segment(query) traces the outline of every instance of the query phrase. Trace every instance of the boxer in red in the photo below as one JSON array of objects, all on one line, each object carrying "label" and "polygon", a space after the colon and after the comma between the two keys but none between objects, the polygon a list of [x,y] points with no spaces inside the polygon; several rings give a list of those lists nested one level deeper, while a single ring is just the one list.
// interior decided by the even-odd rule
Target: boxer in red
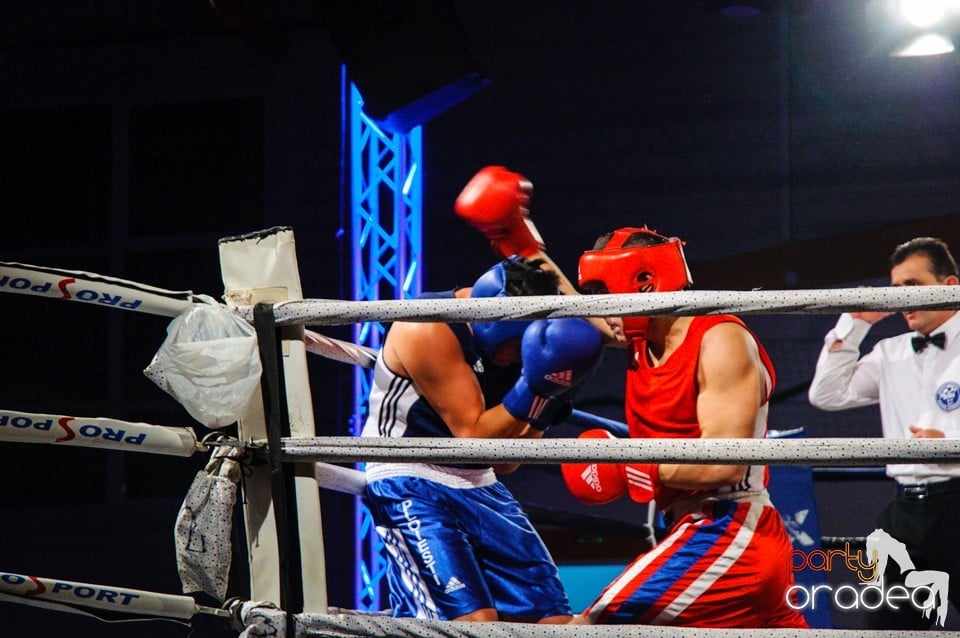
[{"label": "boxer in red", "polygon": [[[573,494],[588,504],[605,503],[626,495],[641,503],[655,502],[670,522],[669,535],[652,550],[637,558],[574,623],[583,624],[621,623],[748,628],[770,627],[807,628],[803,616],[787,603],[786,592],[793,583],[790,556],[792,548],[782,522],[765,489],[767,475],[765,466],[613,464],[564,464],[563,476]],[[642,317],[608,318],[602,330],[608,343],[630,348],[632,362],[626,381],[626,415],[632,437],[665,438],[762,438],[765,434],[769,399],[775,383],[774,369],[761,344],[737,317],[729,315],[693,317]],[[693,282],[678,238],[666,238],[646,228],[624,228],[604,236],[580,260],[579,285],[589,292],[631,293],[681,291]],[[497,165],[479,170],[454,205],[457,214],[486,235],[495,251],[505,257],[515,254],[543,260],[558,273],[564,293],[576,292],[544,252],[543,242],[528,215],[532,186],[527,178]],[[612,436],[604,430],[584,432],[585,437]]]},{"label": "boxer in red", "polygon": [[[740,628],[807,628],[804,617],[787,603],[786,592],[793,582],[790,560],[791,543],[766,490],[766,466],[669,464],[566,464],[561,470],[573,495],[588,503],[604,503],[626,494],[639,503],[655,502],[669,525],[668,535],[648,552],[635,559],[574,622],[578,624],[640,624]],[[626,383],[626,416],[631,438],[764,438],[769,400],[775,382],[774,369],[762,345],[737,316],[717,315],[689,317],[666,316],[610,318],[606,319],[618,342],[631,351]],[[622,228],[599,239],[594,249],[583,253],[579,266],[579,283],[585,291],[619,293],[682,291],[692,282],[680,239],[665,237],[645,228]],[[606,433],[586,432],[581,436],[611,436]]]}]

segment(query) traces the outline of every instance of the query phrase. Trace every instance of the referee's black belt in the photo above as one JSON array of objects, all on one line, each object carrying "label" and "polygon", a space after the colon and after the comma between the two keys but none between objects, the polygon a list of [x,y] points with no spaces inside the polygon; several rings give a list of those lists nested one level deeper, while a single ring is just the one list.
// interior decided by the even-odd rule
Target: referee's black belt
[{"label": "referee's black belt", "polygon": [[912,484],[900,484],[898,487],[898,495],[913,500],[922,500],[929,496],[952,493],[956,493],[960,494],[960,477],[943,481],[931,482],[923,482]]}]

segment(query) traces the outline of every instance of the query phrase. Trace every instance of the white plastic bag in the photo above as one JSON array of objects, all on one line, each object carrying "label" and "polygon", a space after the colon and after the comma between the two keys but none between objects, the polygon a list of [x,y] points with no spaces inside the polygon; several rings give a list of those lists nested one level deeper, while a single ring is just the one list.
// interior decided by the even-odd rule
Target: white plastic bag
[{"label": "white plastic bag", "polygon": [[143,373],[162,389],[171,395],[198,421],[205,426],[213,429],[225,427],[237,421],[259,384],[262,371],[254,328],[249,323],[209,297],[200,295],[199,299],[206,303],[196,303],[169,324],[165,341]]}]

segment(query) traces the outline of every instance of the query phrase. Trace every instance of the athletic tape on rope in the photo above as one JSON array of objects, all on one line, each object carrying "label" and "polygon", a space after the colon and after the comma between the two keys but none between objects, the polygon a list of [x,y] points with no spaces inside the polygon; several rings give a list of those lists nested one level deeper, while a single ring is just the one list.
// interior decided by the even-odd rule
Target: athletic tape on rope
[{"label": "athletic tape on rope", "polygon": [[286,438],[282,440],[282,457],[284,461],[358,462],[362,461],[451,463],[456,462],[487,463],[518,462],[530,464],[553,464],[563,462],[643,462],[666,463],[873,466],[879,463],[907,463],[921,460],[932,463],[960,463],[960,439],[918,439],[892,440],[876,438],[760,439],[618,439],[614,440],[557,438],[535,440],[521,439],[474,439],[433,437],[388,439],[343,437]]},{"label": "athletic tape on rope", "polygon": [[[960,286],[913,286],[903,287],[757,291],[689,291],[636,294],[574,295],[453,299],[353,301],[307,299],[276,303],[273,309],[277,325],[336,325],[375,321],[385,322],[400,321],[429,322],[433,321],[522,320],[551,317],[627,316],[642,315],[779,314],[830,314],[852,311],[895,311],[909,309],[960,309]],[[252,322],[252,306],[242,306],[235,310]]]}]

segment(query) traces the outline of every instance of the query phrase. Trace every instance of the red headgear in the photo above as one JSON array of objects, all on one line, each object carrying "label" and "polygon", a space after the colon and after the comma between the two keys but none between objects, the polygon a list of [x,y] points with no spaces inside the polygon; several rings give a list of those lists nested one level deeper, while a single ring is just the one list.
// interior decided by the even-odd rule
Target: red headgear
[{"label": "red headgear", "polygon": [[[609,293],[669,292],[682,290],[693,282],[682,249],[682,241],[677,237],[668,238],[645,227],[639,228],[628,227],[615,230],[604,248],[584,252],[579,261],[579,283],[582,288],[588,288],[594,284],[603,284]],[[624,317],[624,330],[628,337],[643,337],[649,317]],[[656,243],[651,245],[623,248],[623,242],[637,234],[649,235]]]}]

